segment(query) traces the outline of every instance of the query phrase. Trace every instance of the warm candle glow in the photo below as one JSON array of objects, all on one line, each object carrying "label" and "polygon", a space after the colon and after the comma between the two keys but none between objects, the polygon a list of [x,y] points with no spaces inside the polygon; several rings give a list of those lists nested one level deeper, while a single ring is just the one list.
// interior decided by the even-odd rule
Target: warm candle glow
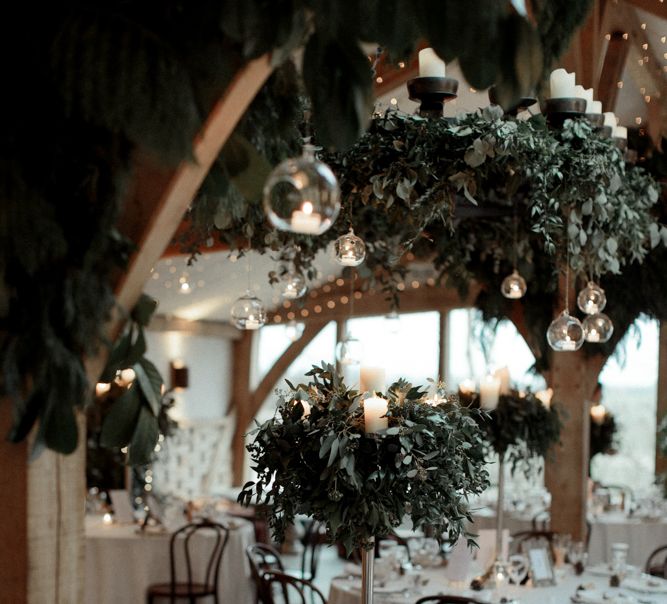
[{"label": "warm candle glow", "polygon": [[103,524],[106,525],[111,525],[113,522],[113,518],[111,514],[109,513],[105,513],[103,516]]},{"label": "warm candle glow", "polygon": [[304,201],[300,210],[293,211],[291,217],[291,227],[294,232],[306,234],[318,234],[322,220],[320,214],[314,211],[314,207],[311,201]]},{"label": "warm candle glow", "polygon": [[446,73],[446,67],[445,63],[435,52],[432,48],[425,48],[419,52],[418,58],[419,62],[419,77],[445,77]]},{"label": "warm candle glow", "polygon": [[601,404],[598,404],[591,407],[590,412],[591,420],[598,424],[603,423],[606,413],[605,407]]},{"label": "warm candle glow", "polygon": [[375,433],[388,427],[388,417],[381,417],[386,415],[388,408],[388,400],[375,396],[363,400],[364,412],[365,433]]},{"label": "warm candle glow", "polygon": [[476,390],[476,386],[475,382],[471,379],[466,379],[459,384],[459,393],[466,395],[470,395],[474,394]]},{"label": "warm candle glow", "polygon": [[488,375],[480,382],[480,405],[483,410],[492,410],[497,407],[500,393],[500,386],[501,388],[500,380],[496,377],[492,375]]},{"label": "warm candle glow", "polygon": [[548,410],[550,407],[553,395],[553,388],[548,388],[548,389],[536,392],[535,397],[542,402],[542,403]]},{"label": "warm candle glow", "polygon": [[360,367],[360,392],[385,392],[386,373],[384,368],[378,367]]},{"label": "warm candle glow", "polygon": [[97,383],[96,388],[96,394],[97,396],[101,396],[109,391],[111,387],[111,383]]}]

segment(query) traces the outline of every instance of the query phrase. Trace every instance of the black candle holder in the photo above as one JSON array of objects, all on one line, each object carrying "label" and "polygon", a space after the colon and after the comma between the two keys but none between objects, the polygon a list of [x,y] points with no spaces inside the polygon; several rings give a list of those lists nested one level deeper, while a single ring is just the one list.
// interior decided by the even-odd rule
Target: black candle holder
[{"label": "black candle holder", "polygon": [[588,121],[595,127],[598,128],[603,127],[604,123],[604,114],[598,114],[586,113],[585,116]]},{"label": "black candle holder", "polygon": [[585,115],[586,106],[587,100],[579,98],[555,98],[546,100],[545,109],[544,113],[548,124],[554,128],[561,128],[566,120],[581,117]]},{"label": "black candle holder", "polygon": [[533,96],[522,97],[518,99],[510,106],[506,110],[498,101],[495,86],[491,86],[488,91],[489,99],[492,104],[500,106],[503,110],[505,114],[515,117],[518,113],[527,109],[531,106],[538,102],[537,98]]},{"label": "black candle holder", "polygon": [[458,80],[446,77],[418,77],[408,81],[407,86],[410,100],[416,101],[420,102],[419,114],[423,117],[434,118],[442,117],[445,103],[457,97],[458,85]]},{"label": "black candle holder", "polygon": [[624,152],[627,150],[627,139],[618,137],[613,137],[612,139],[618,149]]},{"label": "black candle holder", "polygon": [[612,137],[612,134],[613,130],[611,126],[602,126],[596,130],[601,138],[603,138],[607,139]]}]

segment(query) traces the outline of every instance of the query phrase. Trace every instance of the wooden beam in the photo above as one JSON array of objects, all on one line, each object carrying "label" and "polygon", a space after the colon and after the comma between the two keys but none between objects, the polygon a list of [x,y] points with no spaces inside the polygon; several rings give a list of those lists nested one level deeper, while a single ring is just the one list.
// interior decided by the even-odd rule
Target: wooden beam
[{"label": "wooden beam", "polygon": [[[667,414],[667,321],[660,322],[659,339],[658,381],[657,390],[656,425],[658,425]],[[667,458],[661,454],[656,445],[655,471],[657,475],[667,472]]]},{"label": "wooden beam", "polygon": [[663,2],[660,0],[625,0],[625,3],[634,7],[645,11],[661,19],[667,20],[667,3]]},{"label": "wooden beam", "polygon": [[[131,259],[128,270],[123,274],[116,290],[116,296],[119,306],[129,312],[140,296],[151,269],[165,250],[211,166],[248,106],[271,73],[272,69],[269,55],[264,56],[248,63],[240,70],[211,112],[193,146],[194,161],[181,163],[176,169],[169,170],[160,165],[151,157],[142,153],[136,157],[135,175],[128,202],[120,222],[121,231],[136,243],[138,250]],[[121,323],[119,316],[114,326],[117,331]]]},{"label": "wooden beam", "polygon": [[156,315],[151,320],[147,330],[157,332],[176,331],[192,335],[197,335],[234,340],[239,340],[242,336],[242,332],[226,322],[207,320],[202,320],[192,321],[175,317],[167,317],[164,315]]},{"label": "wooden beam", "polygon": [[617,82],[621,81],[627,58],[630,46],[629,40],[624,39],[623,32],[619,31],[615,31],[610,34],[610,39],[608,43],[597,92],[597,97],[602,103],[603,111],[614,111],[615,109],[619,90]]},{"label": "wooden beam", "polygon": [[[245,443],[244,439],[245,429],[252,417],[248,417],[247,408],[251,396],[250,383],[252,356],[252,348],[253,332],[245,331],[241,339],[234,341],[232,347],[233,357],[231,398],[227,413],[234,412],[236,419],[236,427],[232,442],[232,461],[233,485],[239,484],[243,477],[245,453]],[[243,425],[243,429],[238,428]]]},{"label": "wooden beam", "polygon": [[605,0],[596,0],[585,22],[575,34],[568,50],[563,56],[559,63],[570,71],[576,72],[578,81],[586,88],[594,88],[597,82],[597,76],[599,69],[599,61],[603,39],[600,30],[600,26],[604,18],[606,4]]}]

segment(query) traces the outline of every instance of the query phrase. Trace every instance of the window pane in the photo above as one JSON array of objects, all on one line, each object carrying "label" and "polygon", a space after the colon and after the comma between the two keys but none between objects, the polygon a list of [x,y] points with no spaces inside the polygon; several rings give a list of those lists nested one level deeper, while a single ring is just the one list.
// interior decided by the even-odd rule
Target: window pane
[{"label": "window pane", "polygon": [[348,332],[361,341],[364,349],[362,365],[384,367],[386,371],[386,380],[388,385],[401,377],[416,385],[427,385],[427,378],[438,379],[439,331],[439,312],[433,312],[400,314],[398,319],[391,319],[381,316],[351,319],[348,323]]},{"label": "window pane", "polygon": [[591,474],[594,479],[606,484],[628,486],[636,491],[649,488],[654,479],[655,465],[655,445],[658,363],[659,326],[657,321],[643,317],[635,322],[635,327],[620,345],[622,356],[620,361],[614,356],[608,360],[599,379],[603,388],[602,403],[614,416],[618,429],[619,452],[614,455],[597,455],[592,461]]}]

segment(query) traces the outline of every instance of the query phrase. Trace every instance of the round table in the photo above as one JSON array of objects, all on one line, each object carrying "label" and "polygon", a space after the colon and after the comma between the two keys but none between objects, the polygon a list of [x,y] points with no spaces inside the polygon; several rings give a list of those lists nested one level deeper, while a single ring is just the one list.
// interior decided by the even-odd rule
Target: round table
[{"label": "round table", "polygon": [[[86,545],[85,602],[100,604],[143,604],[146,600],[146,590],[150,584],[170,582],[169,533],[138,532],[138,525],[104,525],[100,518],[90,517],[86,519]],[[220,568],[219,579],[219,601],[237,604],[254,604],[254,589],[250,576],[250,571],[245,552],[246,547],[254,542],[254,531],[252,523],[238,518],[226,519],[227,525],[236,527],[230,533]],[[193,568],[198,568],[207,561],[198,559],[196,539],[211,539],[203,533],[193,538]],[[185,566],[177,570],[179,581],[185,578]]]}]

